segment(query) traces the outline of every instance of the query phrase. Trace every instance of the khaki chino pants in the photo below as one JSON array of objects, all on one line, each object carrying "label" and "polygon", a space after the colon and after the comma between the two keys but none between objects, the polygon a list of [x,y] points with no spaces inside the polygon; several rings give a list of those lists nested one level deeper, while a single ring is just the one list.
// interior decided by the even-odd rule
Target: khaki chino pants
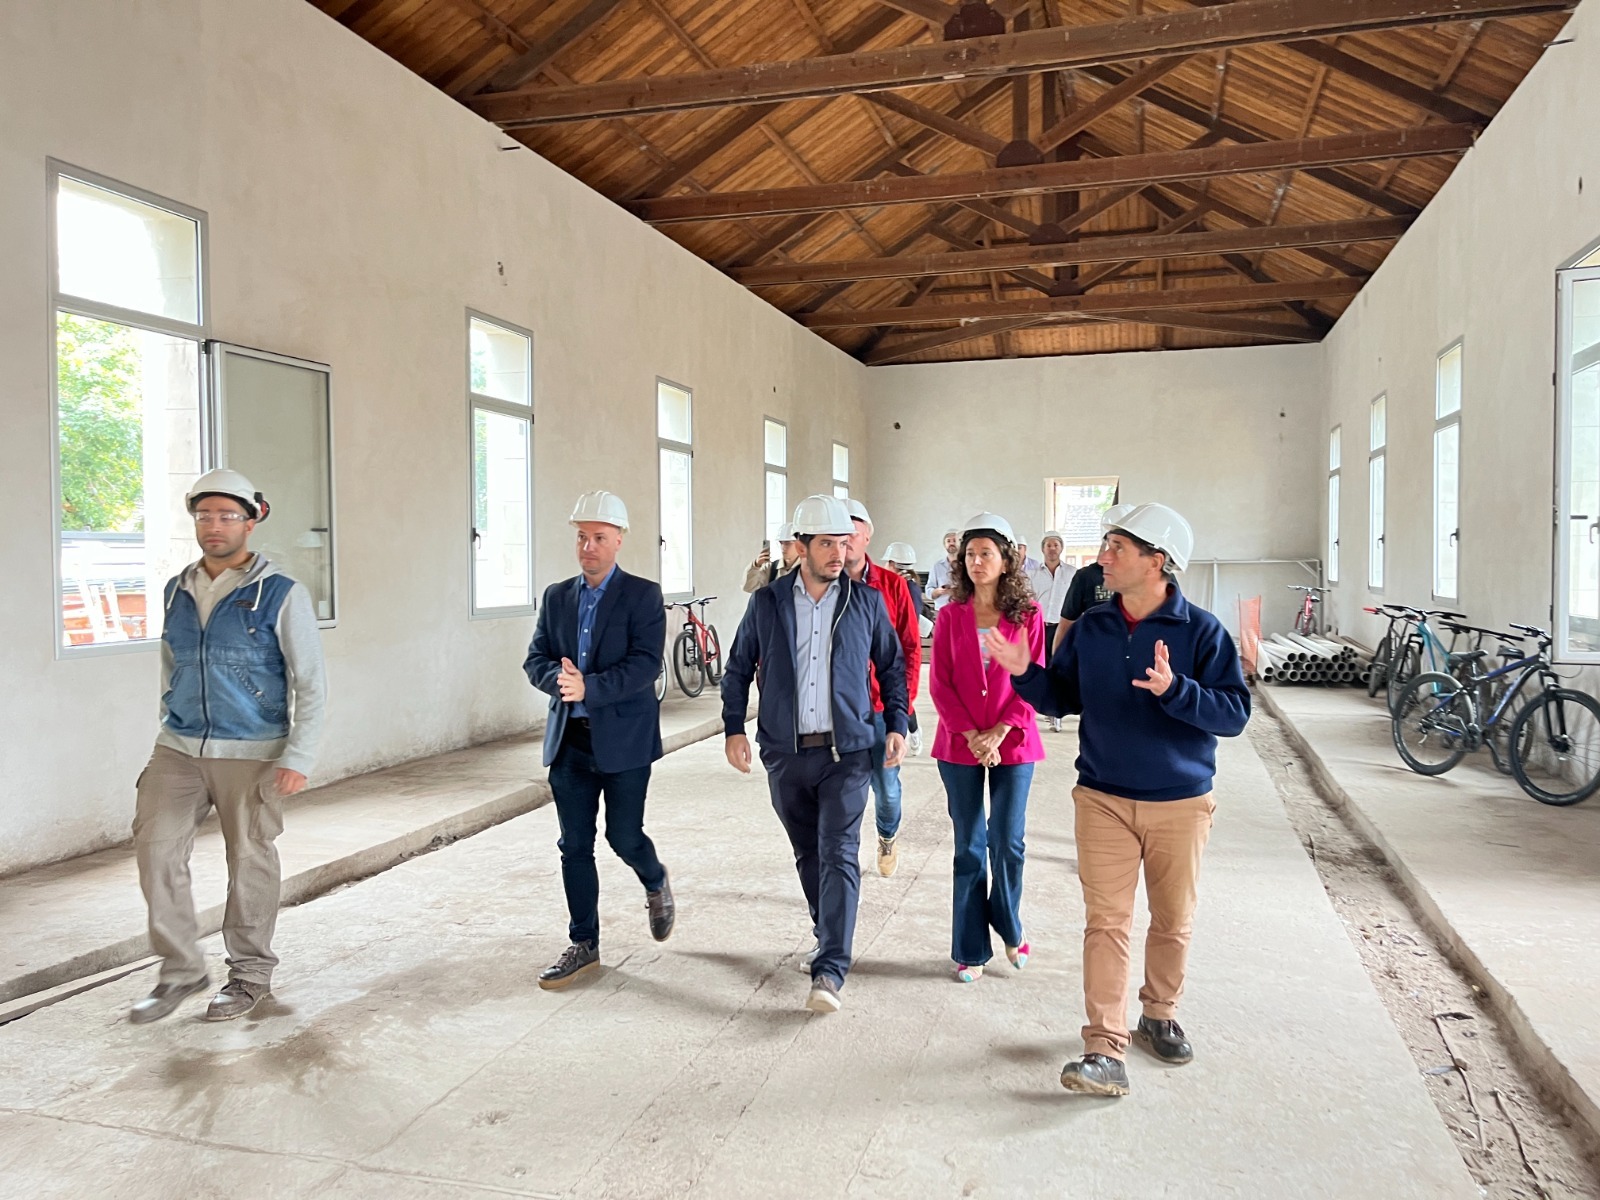
[{"label": "khaki chino pants", "polygon": [[166,746],[157,746],[137,785],[137,803],[133,829],[141,886],[148,905],[150,943],[163,960],[160,983],[188,984],[207,974],[192,895],[189,865],[195,833],[211,808],[217,811],[225,842],[229,881],[223,928],[230,977],[267,987],[278,960],[270,948],[280,901],[280,863],[274,840],[282,831],[282,798],[275,787],[275,764],[262,761],[196,758]]},{"label": "khaki chino pants", "polygon": [[1155,1020],[1173,1020],[1183,992],[1201,858],[1211,830],[1215,805],[1211,794],[1172,801],[1136,801],[1079,786],[1073,789],[1078,869],[1086,906],[1083,969],[1088,1024],[1082,1030],[1086,1051],[1123,1059],[1130,1039],[1127,1023],[1127,995],[1130,966],[1130,937],[1136,891],[1142,865],[1150,916],[1145,948],[1145,979],[1139,995],[1144,1015]]}]

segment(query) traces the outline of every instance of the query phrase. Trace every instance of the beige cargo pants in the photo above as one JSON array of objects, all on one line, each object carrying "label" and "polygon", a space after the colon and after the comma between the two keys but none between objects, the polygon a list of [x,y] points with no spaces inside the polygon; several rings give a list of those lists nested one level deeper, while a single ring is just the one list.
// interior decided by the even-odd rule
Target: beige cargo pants
[{"label": "beige cargo pants", "polygon": [[190,861],[195,832],[214,806],[224,835],[229,881],[223,931],[230,977],[266,987],[278,960],[270,948],[280,901],[280,863],[274,840],[282,831],[282,801],[274,782],[275,764],[260,761],[198,758],[158,745],[137,783],[137,800],[133,831],[141,886],[148,906],[149,936],[153,950],[164,959],[159,982],[181,984],[196,982],[207,974],[191,890]]}]

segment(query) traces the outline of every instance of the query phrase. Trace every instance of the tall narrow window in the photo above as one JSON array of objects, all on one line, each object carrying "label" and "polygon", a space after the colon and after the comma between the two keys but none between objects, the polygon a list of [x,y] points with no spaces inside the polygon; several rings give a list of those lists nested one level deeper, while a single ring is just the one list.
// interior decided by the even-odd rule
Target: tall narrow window
[{"label": "tall narrow window", "polygon": [[1462,348],[1459,341],[1439,356],[1436,366],[1436,407],[1433,443],[1433,595],[1443,599],[1456,599],[1458,592],[1458,561],[1462,385]]},{"label": "tall narrow window", "polygon": [[658,381],[658,438],[660,505],[660,587],[668,599],[686,599],[693,596],[692,569],[692,477],[693,457],[692,394],[690,390],[665,381]]},{"label": "tall narrow window", "polygon": [[1379,395],[1370,405],[1368,585],[1375,590],[1383,588],[1385,572],[1385,480],[1386,458],[1386,395]]},{"label": "tall narrow window", "polygon": [[51,301],[54,318],[58,644],[64,648],[136,643],[160,637],[164,581],[199,554],[183,497],[202,467],[201,352],[207,334],[204,277],[205,217],[196,210],[62,164],[50,163],[48,179],[52,233]]},{"label": "tall narrow window", "polygon": [[1338,582],[1340,577],[1340,496],[1341,470],[1341,426],[1335,426],[1330,433],[1328,465],[1327,504],[1326,579],[1330,584]]},{"label": "tall narrow window", "polygon": [[534,607],[532,512],[532,336],[527,330],[469,313],[467,357],[470,422],[472,615],[505,616],[525,614]]},{"label": "tall narrow window", "polygon": [[1558,359],[1557,499],[1559,518],[1556,542],[1556,652],[1564,661],[1600,661],[1600,251],[1581,264],[1558,273]]},{"label": "tall narrow window", "polygon": [[835,496],[841,499],[849,499],[849,448],[841,443],[833,443],[832,454],[833,491]]},{"label": "tall narrow window", "polygon": [[783,531],[791,517],[787,500],[787,429],[785,423],[768,418],[764,420],[765,504],[764,512],[767,538],[786,536]]}]

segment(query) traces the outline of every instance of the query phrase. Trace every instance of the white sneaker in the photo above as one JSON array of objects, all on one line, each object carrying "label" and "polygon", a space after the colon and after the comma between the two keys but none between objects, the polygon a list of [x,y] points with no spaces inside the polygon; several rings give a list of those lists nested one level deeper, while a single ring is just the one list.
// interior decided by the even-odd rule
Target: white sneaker
[{"label": "white sneaker", "polygon": [[909,732],[908,738],[908,752],[910,756],[919,756],[922,750],[922,738],[920,729]]},{"label": "white sneaker", "polygon": [[813,946],[809,949],[798,963],[796,969],[809,976],[816,957],[820,952],[820,942],[814,942]]},{"label": "white sneaker", "polygon": [[1063,727],[1062,719],[1058,717],[1052,717],[1050,720],[1050,731],[1058,733],[1062,731]]}]

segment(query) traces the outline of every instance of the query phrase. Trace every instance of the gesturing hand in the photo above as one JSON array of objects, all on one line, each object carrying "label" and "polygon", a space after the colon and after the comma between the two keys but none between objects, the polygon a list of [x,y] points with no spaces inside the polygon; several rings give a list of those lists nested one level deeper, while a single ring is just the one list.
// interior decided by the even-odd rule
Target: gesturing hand
[{"label": "gesturing hand", "polygon": [[563,658],[561,672],[557,681],[561,699],[567,702],[580,702],[584,700],[586,693],[585,679],[570,659]]},{"label": "gesturing hand", "polygon": [[991,629],[985,635],[985,644],[989,650],[992,660],[1012,675],[1022,675],[1027,669],[1031,662],[1028,646],[1021,638],[1015,641],[1008,639],[997,629]]},{"label": "gesturing hand", "polygon": [[1174,676],[1170,663],[1169,654],[1165,641],[1157,640],[1154,650],[1154,666],[1146,670],[1147,680],[1132,680],[1133,686],[1146,690],[1158,697],[1164,694],[1173,683]]}]

